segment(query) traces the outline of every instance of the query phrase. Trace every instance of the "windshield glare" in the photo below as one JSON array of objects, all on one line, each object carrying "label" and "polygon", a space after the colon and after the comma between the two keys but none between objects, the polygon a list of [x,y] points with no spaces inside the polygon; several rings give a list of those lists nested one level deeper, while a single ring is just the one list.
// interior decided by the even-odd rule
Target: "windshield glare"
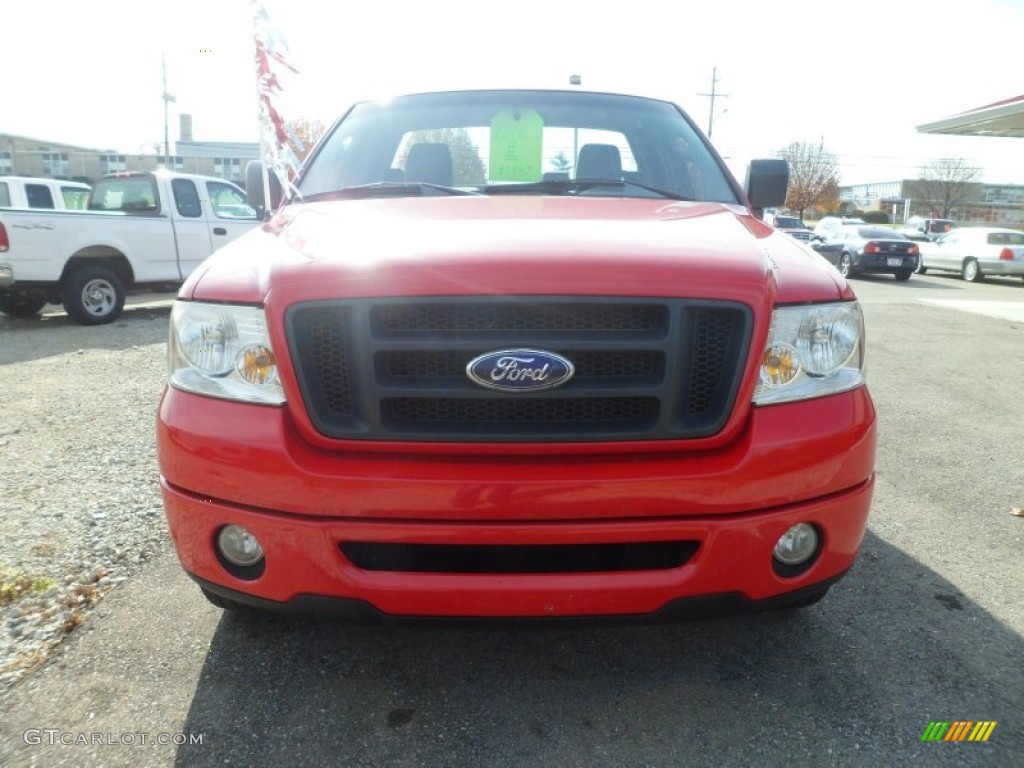
[{"label": "windshield glare", "polygon": [[[304,170],[297,188],[303,197],[328,194],[348,188],[374,184],[431,184],[484,193],[498,186],[521,185],[523,193],[558,194],[559,182],[603,180],[615,186],[576,185],[576,194],[608,196],[653,196],[639,184],[679,198],[739,203],[725,171],[687,120],[669,103],[635,97],[577,92],[510,91],[474,91],[404,96],[385,103],[362,103],[355,106],[333,130]],[[541,183],[545,189],[528,188]]]}]

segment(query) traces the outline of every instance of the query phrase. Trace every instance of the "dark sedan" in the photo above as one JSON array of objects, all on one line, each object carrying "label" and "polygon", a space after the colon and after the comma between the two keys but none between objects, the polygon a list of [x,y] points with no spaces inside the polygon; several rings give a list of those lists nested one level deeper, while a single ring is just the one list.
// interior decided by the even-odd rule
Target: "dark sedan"
[{"label": "dark sedan", "polygon": [[849,277],[864,273],[892,273],[899,282],[908,280],[917,267],[920,254],[918,245],[902,234],[890,229],[861,224],[857,225],[845,225],[826,241],[827,248],[817,248],[818,252],[835,265],[842,275]]}]

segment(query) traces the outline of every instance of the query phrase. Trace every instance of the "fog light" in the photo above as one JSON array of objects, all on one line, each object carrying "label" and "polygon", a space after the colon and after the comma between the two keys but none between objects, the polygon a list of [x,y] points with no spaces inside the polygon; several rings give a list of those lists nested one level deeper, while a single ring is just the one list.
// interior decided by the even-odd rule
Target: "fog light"
[{"label": "fog light", "polygon": [[223,557],[231,564],[242,567],[254,566],[262,560],[264,556],[262,547],[256,538],[247,530],[240,526],[232,524],[224,527],[220,532],[217,538],[218,549]]},{"label": "fog light", "polygon": [[774,548],[774,557],[780,563],[787,566],[799,566],[811,558],[818,551],[819,535],[814,526],[806,523],[798,523],[787,530],[779,539]]}]

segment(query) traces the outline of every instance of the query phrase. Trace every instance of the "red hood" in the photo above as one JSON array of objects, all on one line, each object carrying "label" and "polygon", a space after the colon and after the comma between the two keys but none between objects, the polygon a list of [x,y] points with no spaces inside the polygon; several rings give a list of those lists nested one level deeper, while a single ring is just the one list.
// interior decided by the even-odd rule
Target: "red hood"
[{"label": "red hood", "polygon": [[253,303],[373,296],[497,294],[662,296],[731,299],[755,305],[826,300],[853,296],[840,276],[818,255],[776,232],[736,206],[647,199],[484,196],[461,196],[328,202],[289,206],[263,226],[221,249],[194,273],[180,293],[193,299]]}]

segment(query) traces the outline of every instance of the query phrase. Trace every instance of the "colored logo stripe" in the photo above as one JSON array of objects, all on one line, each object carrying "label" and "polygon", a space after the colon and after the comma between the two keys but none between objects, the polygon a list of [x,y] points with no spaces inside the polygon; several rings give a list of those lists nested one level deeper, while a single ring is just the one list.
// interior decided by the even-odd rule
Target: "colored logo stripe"
[{"label": "colored logo stripe", "polygon": [[946,735],[944,741],[963,741],[973,723],[966,721],[955,721],[952,725]]},{"label": "colored logo stripe", "polygon": [[969,741],[987,741],[992,732],[997,724],[996,721],[986,721],[982,722],[979,722],[968,738]]},{"label": "colored logo stripe", "polygon": [[998,721],[931,721],[919,740],[923,742],[952,741],[988,741]]}]

